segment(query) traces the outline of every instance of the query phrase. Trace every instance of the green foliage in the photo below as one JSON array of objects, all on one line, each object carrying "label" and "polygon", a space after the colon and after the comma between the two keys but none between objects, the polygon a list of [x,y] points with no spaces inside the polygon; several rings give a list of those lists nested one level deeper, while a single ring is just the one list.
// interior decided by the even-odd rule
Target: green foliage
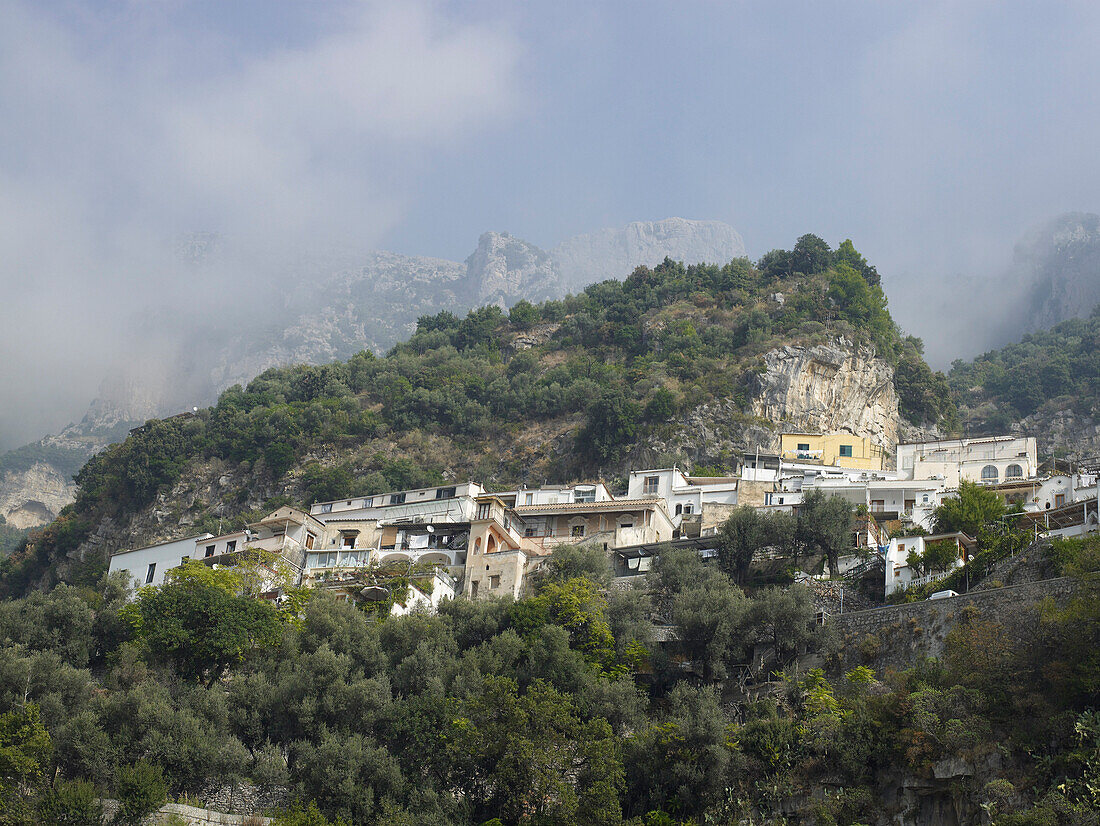
[{"label": "green foliage", "polygon": [[955,392],[971,409],[976,409],[989,402],[994,404],[1002,417],[984,423],[991,428],[1001,425],[1001,420],[1015,420],[1031,414],[1045,405],[1067,406],[1081,414],[1094,411],[1100,398],[1100,312],[1095,308],[1090,317],[1070,319],[1051,328],[1024,336],[1019,342],[987,353],[967,363],[960,360],[953,363],[947,380]]},{"label": "green foliage", "polygon": [[976,483],[963,480],[960,484],[957,495],[944,499],[941,505],[936,508],[934,514],[936,533],[946,533],[960,531],[971,537],[977,537],[981,528],[1001,518],[1005,512],[1004,502],[994,491]]},{"label": "green foliage", "polygon": [[852,506],[841,497],[826,495],[822,490],[813,490],[803,498],[798,510],[796,533],[798,543],[805,553],[819,554],[825,557],[833,574],[837,573],[839,556],[852,548]]},{"label": "green foliage", "polygon": [[102,826],[104,817],[104,808],[94,783],[82,780],[58,782],[54,789],[44,793],[44,798],[39,806],[39,811],[49,823],[59,826]]},{"label": "green foliage", "polygon": [[[231,666],[242,661],[247,654],[277,642],[281,625],[276,610],[269,604],[247,596],[239,596],[229,592],[222,584],[202,582],[181,577],[158,588],[145,588],[139,592],[136,608],[137,636],[152,657],[172,664],[180,675],[186,678],[214,682]],[[212,577],[224,572],[211,572]]]},{"label": "green foliage", "polygon": [[755,553],[759,550],[772,547],[778,548],[781,553],[788,553],[793,549],[796,535],[796,520],[791,514],[780,512],[763,512],[750,506],[742,506],[735,509],[719,529],[717,545],[720,565],[738,584],[743,584],[747,578]]},{"label": "green foliage", "polygon": [[629,400],[621,390],[609,390],[590,403],[586,412],[586,423],[578,438],[580,446],[599,463],[604,463],[616,457],[621,449],[632,441],[638,429],[639,405]]},{"label": "green foliage", "polygon": [[160,808],[167,799],[167,788],[161,767],[144,761],[139,761],[131,765],[124,766],[119,770],[115,785],[115,791],[119,804],[116,822],[129,826],[137,826],[150,814]]}]

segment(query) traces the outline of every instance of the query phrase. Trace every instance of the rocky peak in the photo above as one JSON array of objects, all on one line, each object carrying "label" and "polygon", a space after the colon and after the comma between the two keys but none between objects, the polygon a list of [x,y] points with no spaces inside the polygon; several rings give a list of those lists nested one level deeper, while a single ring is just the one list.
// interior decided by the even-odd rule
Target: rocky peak
[{"label": "rocky peak", "polygon": [[561,295],[560,280],[549,254],[536,246],[506,233],[486,232],[480,236],[477,249],[466,260],[468,285],[471,297],[478,304],[497,304],[505,308],[522,298],[535,302]]}]

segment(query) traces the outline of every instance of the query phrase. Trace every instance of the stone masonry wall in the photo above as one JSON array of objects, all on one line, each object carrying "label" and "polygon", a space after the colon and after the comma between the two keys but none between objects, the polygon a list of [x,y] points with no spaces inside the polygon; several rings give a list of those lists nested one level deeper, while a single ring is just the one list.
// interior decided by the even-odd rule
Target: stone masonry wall
[{"label": "stone masonry wall", "polygon": [[880,675],[887,669],[904,669],[925,656],[938,657],[942,655],[947,634],[969,606],[987,617],[1007,618],[1025,611],[1034,604],[1050,596],[1060,602],[1069,598],[1076,590],[1077,582],[1071,578],[1058,578],[1020,585],[973,592],[951,598],[892,606],[831,616],[827,619],[826,628],[836,636],[841,650],[841,667],[845,669],[861,664],[871,665]]}]

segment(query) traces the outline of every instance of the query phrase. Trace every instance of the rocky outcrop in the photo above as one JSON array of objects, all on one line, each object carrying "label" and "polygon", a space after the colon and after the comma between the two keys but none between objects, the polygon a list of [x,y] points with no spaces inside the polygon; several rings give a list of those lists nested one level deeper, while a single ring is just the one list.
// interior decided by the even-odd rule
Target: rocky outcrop
[{"label": "rocky outcrop", "polygon": [[1086,213],[1066,213],[1033,231],[1018,244],[1015,250],[1014,276],[1030,286],[1023,309],[1024,329],[1030,331],[1047,328],[1069,318],[1087,316],[1100,301],[1100,215]]},{"label": "rocky outcrop", "polygon": [[784,346],[763,355],[764,370],[757,375],[755,394],[751,401],[752,414],[773,424],[775,436],[768,446],[778,449],[778,434],[784,432],[828,432],[845,431],[870,439],[888,452],[892,452],[897,442],[899,429],[898,397],[895,389],[893,368],[867,347],[856,348],[845,339],[838,339],[835,343],[810,347]]},{"label": "rocky outcrop", "polygon": [[701,221],[678,218],[671,218],[659,221],[635,222],[624,227],[603,229],[591,234],[578,235],[559,244],[552,252],[555,267],[567,289],[574,291],[592,283],[612,278],[624,278],[639,265],[655,266],[666,257],[688,263],[704,262],[722,264],[746,254],[742,238],[730,225],[717,221]]},{"label": "rocky outcrop", "polygon": [[522,298],[535,302],[564,295],[560,279],[549,254],[530,243],[504,233],[487,232],[480,237],[477,250],[467,258],[467,286],[471,297],[477,305],[496,304],[505,308]]},{"label": "rocky outcrop", "polygon": [[1100,456],[1100,420],[1090,415],[1077,413],[1069,409],[1043,409],[1012,425],[1010,429],[1013,434],[1036,436],[1041,457],[1048,457],[1054,452],[1071,460],[1092,459]]},{"label": "rocky outcrop", "polygon": [[9,525],[21,529],[40,526],[51,522],[63,507],[75,498],[75,484],[56,468],[45,462],[39,461],[25,469],[9,471],[0,474],[0,513]]}]

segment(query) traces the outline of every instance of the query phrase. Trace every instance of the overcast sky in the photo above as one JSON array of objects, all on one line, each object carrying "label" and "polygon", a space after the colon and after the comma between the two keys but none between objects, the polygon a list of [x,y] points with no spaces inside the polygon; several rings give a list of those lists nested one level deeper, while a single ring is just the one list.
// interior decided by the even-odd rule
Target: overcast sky
[{"label": "overcast sky", "polygon": [[1093,2],[639,2],[393,2],[224,0],[0,0],[0,282],[4,310],[0,341],[0,442],[60,425],[90,399],[136,310],[175,301],[189,313],[233,313],[230,300],[262,287],[242,274],[195,286],[165,263],[164,248],[191,231],[213,231],[274,257],[296,246],[385,249],[463,260],[486,229],[507,231],[547,247],[570,235],[639,220],[676,216],[724,220],[741,232],[752,257],[813,231],[834,245],[849,236],[882,273],[895,317],[940,355],[953,355],[941,314],[922,312],[921,296],[1000,271],[1024,231],[1062,211],[1100,211],[1095,135],[1100,134],[1100,4]]}]

